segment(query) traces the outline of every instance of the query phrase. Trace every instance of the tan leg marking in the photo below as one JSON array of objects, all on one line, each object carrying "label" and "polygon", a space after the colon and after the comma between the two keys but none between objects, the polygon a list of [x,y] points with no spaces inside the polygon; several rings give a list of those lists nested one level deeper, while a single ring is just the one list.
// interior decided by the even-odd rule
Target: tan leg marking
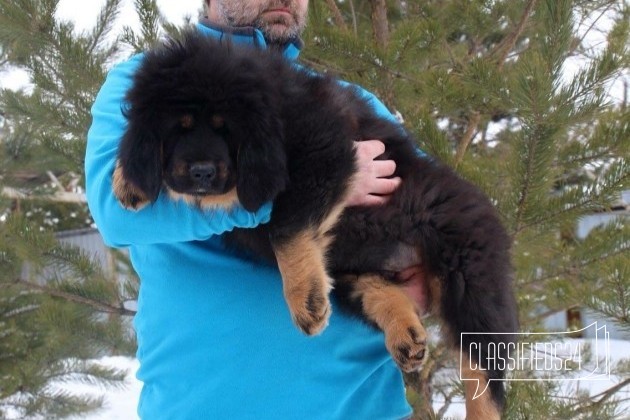
[{"label": "tan leg marking", "polygon": [[122,205],[124,207],[128,209],[139,210],[150,202],[149,201],[146,194],[127,181],[124,177],[122,167],[120,166],[120,162],[117,162],[112,181],[114,194]]},{"label": "tan leg marking", "polygon": [[238,203],[236,188],[234,188],[223,194],[215,195],[197,196],[179,193],[167,187],[167,191],[171,199],[175,201],[182,200],[190,205],[199,207],[203,209],[213,209],[220,208],[229,209]]},{"label": "tan leg marking", "polygon": [[479,389],[483,390],[489,381],[483,371],[475,370],[470,369],[470,365],[468,355],[462,355],[464,361],[461,369],[462,379],[475,379],[475,381],[471,380],[467,380],[463,381],[465,390],[466,420],[499,420],[501,415],[492,399],[491,394],[489,389],[480,396],[474,399],[473,397],[477,388],[477,380],[479,383]]},{"label": "tan leg marking", "polygon": [[386,346],[396,362],[403,371],[408,372],[419,370],[426,355],[426,341],[427,335],[419,318],[416,306],[400,287],[391,283],[376,275],[360,275],[356,281],[355,292],[355,297],[360,298],[362,302],[365,314],[385,332]]},{"label": "tan leg marking", "polygon": [[326,326],[331,313],[330,303],[328,296],[331,289],[331,281],[326,272],[324,262],[324,250],[317,239],[317,233],[312,228],[301,232],[281,246],[274,249],[283,281],[284,295],[294,322],[306,335],[315,335],[321,332]]},{"label": "tan leg marking", "polygon": [[317,237],[321,247],[327,250],[330,244],[334,238],[328,234],[335,226],[339,220],[345,208],[345,201],[333,208],[329,215],[328,215],[317,229]]},{"label": "tan leg marking", "polygon": [[307,228],[281,246],[274,246],[274,250],[283,281],[284,294],[294,322],[306,335],[317,335],[327,326],[331,313],[329,295],[332,288],[332,280],[328,275],[326,268],[326,255],[330,244],[334,238],[328,233],[338,221],[345,207],[345,200],[341,200],[329,213],[319,226]]}]

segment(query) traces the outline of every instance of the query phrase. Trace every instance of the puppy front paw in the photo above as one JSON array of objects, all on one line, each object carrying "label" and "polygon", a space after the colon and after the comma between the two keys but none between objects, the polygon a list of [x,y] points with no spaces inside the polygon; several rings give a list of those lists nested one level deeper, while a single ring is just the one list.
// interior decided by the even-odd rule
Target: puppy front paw
[{"label": "puppy front paw", "polygon": [[321,333],[327,326],[332,311],[328,295],[329,289],[323,285],[329,284],[329,280],[324,281],[309,281],[311,288],[304,288],[300,287],[290,290],[285,293],[286,298],[293,321],[298,328],[307,335],[312,336]]},{"label": "puppy front paw", "polygon": [[330,304],[329,295],[333,283],[326,271],[325,262],[325,244],[312,229],[304,229],[296,234],[285,236],[279,235],[277,230],[270,235],[279,269],[282,277],[284,295],[294,322],[301,331],[310,336],[319,334],[327,325],[332,311]]},{"label": "puppy front paw", "polygon": [[134,210],[139,210],[149,203],[148,197],[139,189],[125,179],[122,168],[118,162],[114,171],[113,178],[113,191],[116,197],[124,208]]}]

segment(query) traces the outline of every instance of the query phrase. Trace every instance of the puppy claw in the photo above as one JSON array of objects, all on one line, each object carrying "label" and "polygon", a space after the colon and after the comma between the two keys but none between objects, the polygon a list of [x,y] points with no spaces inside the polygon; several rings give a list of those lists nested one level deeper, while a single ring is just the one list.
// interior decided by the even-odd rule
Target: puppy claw
[{"label": "puppy claw", "polygon": [[418,325],[413,325],[405,328],[400,325],[392,328],[385,332],[386,336],[386,345],[394,360],[402,371],[407,372],[411,372],[418,371],[422,366],[427,354],[426,339],[426,333],[420,323],[417,320]]},{"label": "puppy claw", "polygon": [[134,195],[128,195],[124,197],[117,196],[120,202],[123,207],[129,210],[134,210],[138,211],[147,205],[149,201],[142,199],[144,198]]},{"label": "puppy claw", "polygon": [[323,331],[328,324],[332,311],[326,288],[321,289],[315,286],[309,293],[302,293],[302,290],[295,290],[288,294],[288,302],[292,318],[297,327],[308,336],[312,336],[317,335]]},{"label": "puppy claw", "polygon": [[332,310],[328,304],[323,310],[323,313],[313,313],[309,312],[298,314],[294,314],[293,317],[294,322],[303,333],[309,336],[314,336],[319,334],[327,327]]}]

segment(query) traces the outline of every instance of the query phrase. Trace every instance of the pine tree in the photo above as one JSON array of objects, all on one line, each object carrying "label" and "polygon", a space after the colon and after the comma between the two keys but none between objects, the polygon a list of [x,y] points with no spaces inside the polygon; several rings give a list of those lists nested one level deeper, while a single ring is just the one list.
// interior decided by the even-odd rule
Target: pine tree
[{"label": "pine tree", "polygon": [[[515,280],[523,331],[540,331],[545,317],[559,310],[581,307],[596,310],[628,328],[630,229],[623,218],[590,234],[584,241],[574,234],[580,216],[612,209],[622,190],[628,189],[629,173],[627,159],[630,154],[630,115],[626,103],[610,102],[606,89],[612,81],[627,76],[630,8],[626,2],[553,0],[497,1],[469,0],[403,0],[329,1],[312,2],[310,28],[306,36],[305,62],[322,71],[330,71],[376,92],[418,138],[420,148],[456,168],[461,175],[479,185],[494,200],[513,239],[513,259],[516,271]],[[511,382],[506,418],[615,418],[615,393],[630,384],[628,365],[623,363],[613,369],[618,382],[600,395],[590,396],[575,392],[564,398],[551,398],[560,393],[558,382]],[[445,372],[454,370],[442,345],[433,349],[421,375],[409,375],[410,397],[419,418],[440,418],[451,401],[463,391]],[[604,16],[613,17],[612,27],[605,29],[606,47],[597,51],[588,48],[577,29]],[[579,57],[586,63],[571,80],[564,80],[565,62]]]},{"label": "pine tree", "polygon": [[54,234],[62,230],[84,228],[93,224],[82,194],[83,159],[91,106],[108,66],[120,51],[120,41],[107,41],[120,4],[120,0],[110,0],[104,6],[93,30],[88,33],[76,34],[72,24],[55,20],[57,1],[1,0],[0,5],[0,48],[2,65],[22,68],[28,72],[33,87],[19,91],[5,90],[0,93],[0,108],[3,118],[0,136],[0,376],[0,416],[57,418],[90,411],[101,406],[102,398],[69,392],[63,385],[69,382],[121,387],[128,372],[100,365],[95,359],[112,354],[133,355],[136,343],[130,333],[129,320],[133,312],[124,306],[125,301],[137,298],[137,284],[132,278],[124,284],[118,274],[104,270],[94,256],[58,241]]}]

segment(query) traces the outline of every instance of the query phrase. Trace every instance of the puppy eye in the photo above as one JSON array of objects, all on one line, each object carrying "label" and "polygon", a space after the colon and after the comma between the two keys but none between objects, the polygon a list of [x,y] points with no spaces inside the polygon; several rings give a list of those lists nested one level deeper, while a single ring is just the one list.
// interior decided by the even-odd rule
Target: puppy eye
[{"label": "puppy eye", "polygon": [[218,115],[212,115],[211,120],[211,124],[214,129],[220,129],[224,127],[225,123],[224,118]]},{"label": "puppy eye", "polygon": [[180,117],[179,122],[180,127],[183,128],[188,129],[193,127],[194,123],[194,119],[192,115],[188,114],[187,114]]}]

